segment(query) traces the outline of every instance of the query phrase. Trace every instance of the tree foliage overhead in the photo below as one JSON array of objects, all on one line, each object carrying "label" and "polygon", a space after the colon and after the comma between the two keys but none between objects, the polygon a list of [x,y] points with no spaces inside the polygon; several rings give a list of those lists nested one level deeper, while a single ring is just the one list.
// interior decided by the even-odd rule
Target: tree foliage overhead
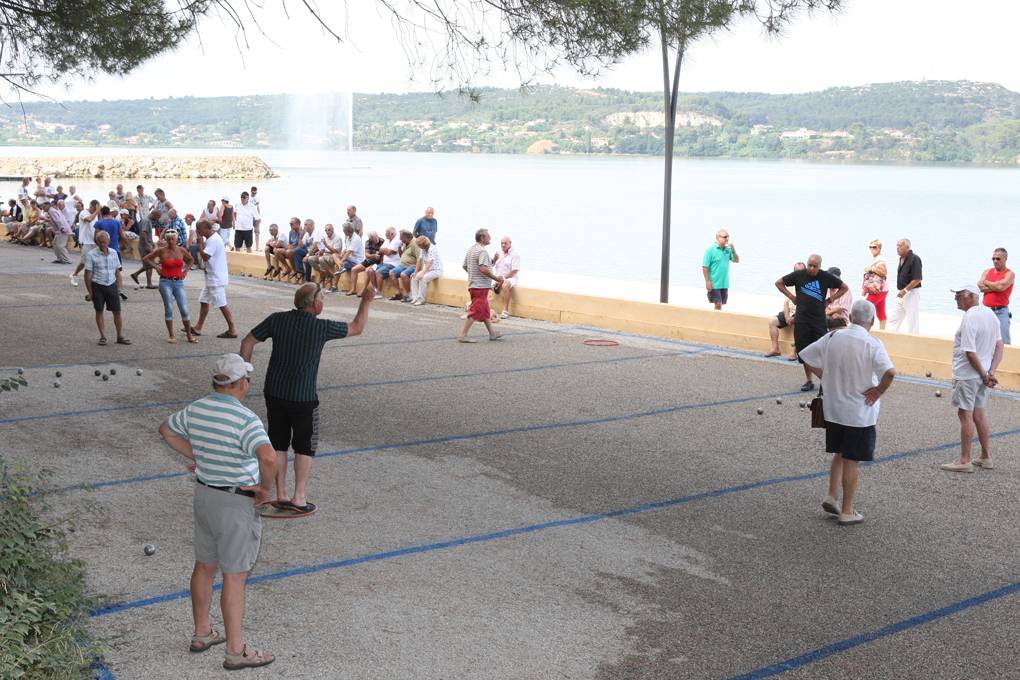
[{"label": "tree foliage overhead", "polygon": [[164,54],[178,47],[182,39],[195,29],[199,17],[209,12],[214,3],[209,1],[165,0],[0,0],[0,63],[4,72],[0,76],[17,89],[29,89],[45,80],[55,82],[77,77],[87,78],[98,72],[119,75],[127,74],[148,59]]}]

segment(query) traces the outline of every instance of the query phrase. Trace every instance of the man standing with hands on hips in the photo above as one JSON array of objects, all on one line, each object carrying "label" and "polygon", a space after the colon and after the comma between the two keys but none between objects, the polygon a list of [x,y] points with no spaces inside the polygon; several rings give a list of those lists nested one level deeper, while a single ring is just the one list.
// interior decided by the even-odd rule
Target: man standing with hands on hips
[{"label": "man standing with hands on hips", "polygon": [[739,258],[732,243],[729,243],[729,234],[724,230],[719,230],[716,235],[716,242],[708,248],[703,259],[703,272],[705,279],[708,301],[714,304],[717,311],[728,301],[728,291],[729,285],[728,270],[730,261],[739,264]]},{"label": "man standing with hands on hips", "polygon": [[991,309],[999,321],[1001,330],[1001,339],[1005,345],[1011,344],[1010,330],[1011,316],[1009,308],[1009,302],[1015,279],[1014,273],[1006,267],[1008,254],[1005,248],[997,248],[993,253],[993,268],[986,270],[978,284],[979,290],[984,293],[983,304]]},{"label": "man standing with hands on hips", "polygon": [[897,287],[899,292],[894,300],[892,309],[888,316],[888,330],[894,332],[898,331],[902,323],[906,321],[909,329],[908,333],[919,334],[919,301],[922,276],[922,261],[911,249],[911,245],[909,239],[900,239],[897,243],[896,248],[900,258],[897,274]]},{"label": "man standing with hands on hips", "polygon": [[[978,288],[973,284],[967,284],[951,290],[954,294],[958,309],[965,313],[954,339],[952,371],[952,405],[957,407],[961,428],[961,455],[957,461],[940,465],[943,471],[972,473],[975,466],[989,469],[993,467],[990,451],[989,426],[985,414],[988,390],[998,383],[995,372],[1003,356],[1003,343],[1001,339],[999,321],[990,309],[980,304]],[[982,451],[981,458],[972,461],[971,452],[976,429]]]},{"label": "man standing with hands on hips", "polygon": [[[218,358],[213,369],[213,393],[169,417],[159,428],[160,434],[170,447],[193,462],[187,468],[197,476],[193,505],[195,563],[190,585],[195,632],[188,651],[200,654],[215,645],[227,643],[223,668],[230,670],[268,665],[274,661],[273,655],[247,648],[242,639],[246,579],[258,556],[261,534],[261,518],[257,507],[265,502],[272,488],[276,465],[275,453],[258,416],[240,404],[247,394],[252,366],[236,354],[225,354]],[[225,635],[213,629],[209,620],[214,577],[218,568],[223,574],[221,605]]]}]

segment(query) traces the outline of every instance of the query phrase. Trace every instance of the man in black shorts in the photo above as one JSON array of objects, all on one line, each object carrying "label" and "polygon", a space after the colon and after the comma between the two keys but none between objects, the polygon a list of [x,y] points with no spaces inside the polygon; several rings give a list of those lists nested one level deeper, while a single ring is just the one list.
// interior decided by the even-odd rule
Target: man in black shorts
[{"label": "man in black shorts", "polygon": [[123,336],[120,293],[122,282],[119,253],[109,248],[110,242],[109,234],[104,231],[97,231],[95,235],[96,249],[88,252],[84,263],[85,283],[88,293],[85,300],[93,302],[96,321],[100,335],[99,345],[103,346],[107,345],[107,339],[105,335],[104,310],[108,309],[113,315],[117,336],[117,344],[130,345],[130,341]]},{"label": "man in black shorts", "polygon": [[[318,319],[323,309],[324,297],[319,283],[307,283],[298,288],[294,299],[295,310],[271,314],[252,330],[242,341],[239,355],[250,363],[254,347],[269,338],[273,338],[273,345],[265,380],[264,393],[268,415],[268,435],[277,455],[276,485],[277,499],[272,505],[304,514],[314,511],[315,505],[307,503],[305,493],[318,438],[318,423],[317,374],[322,348],[327,341],[361,334],[367,321],[370,306],[375,296],[375,290],[369,285],[353,320],[349,323]],[[295,485],[293,494],[288,500],[286,482],[288,450],[292,445],[295,455],[294,467]]]},{"label": "man in black shorts", "polygon": [[[833,298],[826,297],[829,289],[836,289],[835,299],[841,296],[848,291],[848,286],[837,277],[821,269],[822,258],[816,254],[809,256],[806,269],[792,272],[777,280],[775,285],[797,308],[794,329],[795,344],[798,354],[827,333],[826,308]],[[806,392],[814,389],[811,370],[805,363],[804,368],[807,381],[800,389]],[[792,295],[787,288],[791,286],[795,287],[796,294]]]}]

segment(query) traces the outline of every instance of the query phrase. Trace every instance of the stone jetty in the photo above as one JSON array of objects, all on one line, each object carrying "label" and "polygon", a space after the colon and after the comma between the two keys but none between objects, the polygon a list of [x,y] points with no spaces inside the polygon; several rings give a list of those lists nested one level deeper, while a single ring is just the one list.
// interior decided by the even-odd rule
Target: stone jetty
[{"label": "stone jetty", "polygon": [[32,158],[20,157],[0,158],[0,175],[12,177],[23,176],[51,176],[55,178],[135,178],[222,179],[261,179],[279,177],[266,162],[256,156],[110,156],[48,157]]}]

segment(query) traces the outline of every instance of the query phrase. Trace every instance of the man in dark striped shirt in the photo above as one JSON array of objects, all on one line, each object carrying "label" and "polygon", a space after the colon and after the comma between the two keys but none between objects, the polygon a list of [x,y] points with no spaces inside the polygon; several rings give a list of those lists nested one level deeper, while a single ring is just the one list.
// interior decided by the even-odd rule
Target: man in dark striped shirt
[{"label": "man in dark striped shirt", "polygon": [[[319,404],[317,397],[317,374],[323,346],[327,341],[361,334],[367,321],[370,306],[375,296],[375,289],[368,285],[354,319],[348,323],[317,318],[323,310],[324,299],[320,284],[308,283],[299,288],[295,295],[295,310],[272,314],[255,327],[242,341],[239,355],[250,363],[254,347],[269,338],[273,338],[273,346],[265,380],[264,393],[268,416],[268,436],[277,454],[276,489],[278,498],[272,505],[305,514],[315,511],[315,505],[307,503],[305,494],[311,466],[318,440]],[[292,445],[295,453],[294,471],[295,483],[293,495],[288,499],[286,481],[288,450]]]}]

